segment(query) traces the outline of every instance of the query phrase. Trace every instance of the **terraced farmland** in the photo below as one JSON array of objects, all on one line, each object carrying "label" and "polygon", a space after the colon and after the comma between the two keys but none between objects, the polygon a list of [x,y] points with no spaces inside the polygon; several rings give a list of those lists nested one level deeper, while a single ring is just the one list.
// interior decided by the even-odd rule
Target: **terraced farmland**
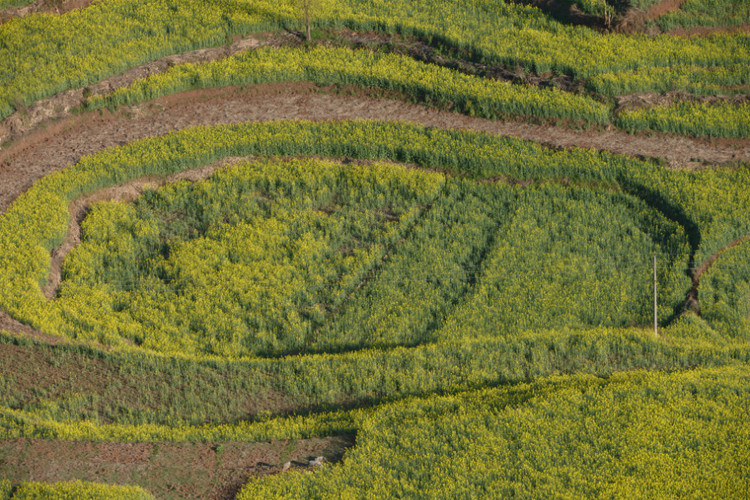
[{"label": "terraced farmland", "polygon": [[655,3],[366,0],[315,3],[309,41],[298,3],[254,0],[172,1],[103,0],[96,2],[0,2],[0,418],[0,498],[683,498],[742,498],[750,496],[750,104],[748,98],[750,43],[740,14],[693,2]]}]

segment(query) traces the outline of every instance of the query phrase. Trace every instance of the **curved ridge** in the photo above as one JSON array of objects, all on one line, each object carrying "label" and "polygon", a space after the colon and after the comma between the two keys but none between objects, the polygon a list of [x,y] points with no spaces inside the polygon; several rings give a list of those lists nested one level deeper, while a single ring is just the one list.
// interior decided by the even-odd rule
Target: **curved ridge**
[{"label": "curved ridge", "polygon": [[494,121],[457,114],[399,100],[371,97],[363,89],[351,89],[354,96],[321,92],[321,88],[309,83],[265,84],[242,89],[235,87],[182,92],[115,113],[87,113],[56,122],[13,143],[0,153],[0,172],[6,180],[0,188],[0,213],[38,178],[77,162],[81,157],[111,146],[120,145],[145,137],[158,135],[192,126],[237,123],[253,121],[366,119],[383,121],[402,120],[445,129],[468,129],[534,141],[546,146],[559,148],[580,147],[609,151],[630,156],[664,158],[671,167],[692,169],[703,164],[718,164],[750,160],[750,148],[732,147],[749,141],[708,141],[668,136],[633,136],[621,131],[582,131],[511,121]]},{"label": "curved ridge", "polygon": [[699,267],[695,268],[692,274],[692,286],[685,301],[684,310],[700,310],[700,304],[698,294],[701,278],[708,270],[719,258],[724,252],[745,242],[750,240],[750,233],[732,241],[720,249],[703,262]]}]

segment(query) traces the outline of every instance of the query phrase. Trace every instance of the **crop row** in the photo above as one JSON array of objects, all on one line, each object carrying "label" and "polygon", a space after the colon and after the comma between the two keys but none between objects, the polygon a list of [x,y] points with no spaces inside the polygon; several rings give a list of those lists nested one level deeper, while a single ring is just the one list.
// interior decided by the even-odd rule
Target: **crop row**
[{"label": "crop row", "polygon": [[[400,91],[421,101],[450,107],[464,113],[492,119],[508,116],[559,118],[602,124],[609,122],[609,107],[588,97],[565,92],[518,85],[475,77],[437,66],[425,64],[403,56],[379,54],[363,50],[317,48],[309,51],[290,49],[261,49],[209,63],[177,65],[163,73],[137,80],[130,86],[89,100],[88,107],[92,109],[142,102],[189,89],[288,81],[311,81],[319,84],[354,85]],[[750,119],[747,105],[723,103],[715,104],[696,104],[688,102],[623,112],[614,123],[628,131],[653,130],[691,135],[719,137],[750,137]],[[661,88],[688,87],[688,80],[700,86],[709,81],[726,83],[750,81],[749,67],[734,66],[712,70],[684,68],[675,73],[664,72],[628,73],[626,79],[610,73],[594,79],[594,84],[609,89],[613,85],[634,85],[639,88],[662,82]]]},{"label": "crop row", "polygon": [[615,7],[605,0],[576,0],[575,5],[583,12],[591,15],[603,17],[606,22],[611,22],[615,14]]},{"label": "crop row", "polygon": [[666,374],[637,372],[608,378],[576,377],[551,378],[540,383],[383,405],[358,421],[358,443],[341,466],[329,467],[316,474],[286,474],[250,481],[238,496],[240,500],[258,498],[405,498],[555,497],[572,498],[635,498],[667,495],[676,498],[694,494],[714,498],[743,497],[749,492],[745,479],[750,453],[745,444],[750,437],[748,370],[747,366]]},{"label": "crop row", "polygon": [[[342,168],[325,162],[295,162],[238,165],[198,184],[163,188],[135,207],[116,202],[94,207],[83,226],[83,244],[66,260],[59,298],[54,302],[64,322],[57,327],[62,335],[81,339],[103,330],[158,352],[235,357],[406,345],[477,335],[506,336],[534,328],[647,325],[651,314],[650,256],[656,254],[661,262],[660,299],[664,321],[678,312],[690,283],[685,273],[689,250],[684,229],[633,196],[549,184],[531,188],[449,181],[442,195],[443,175],[380,165]],[[465,299],[471,304],[465,312],[451,310]],[[443,319],[453,327],[435,329]],[[174,220],[185,226],[178,236]]]},{"label": "crop row", "polygon": [[705,137],[750,137],[750,104],[746,103],[737,105],[725,102],[712,103],[704,102],[683,102],[666,106],[656,106],[621,112],[616,121],[618,126],[632,132],[639,130],[658,130],[664,132]]},{"label": "crop row", "polygon": [[[0,405],[0,438],[29,438],[71,440],[134,442],[166,441],[175,442],[200,441],[260,441],[278,439],[301,439],[357,431],[357,417],[378,410],[373,404],[416,396],[425,397],[435,393],[450,394],[490,386],[513,386],[532,380],[542,382],[554,375],[576,373],[610,377],[616,372],[659,368],[671,371],[698,366],[739,366],[749,360],[748,346],[718,349],[696,337],[684,341],[658,342],[640,333],[612,330],[589,331],[578,334],[558,330],[523,336],[514,344],[501,340],[473,339],[447,345],[393,350],[389,352],[370,351],[353,354],[297,357],[274,362],[260,361],[249,362],[259,371],[268,369],[281,383],[277,390],[304,391],[320,401],[296,415],[283,416],[268,414],[203,424],[188,425],[185,418],[173,415],[163,423],[102,423],[93,418],[62,411],[37,408],[15,409]],[[342,395],[347,396],[347,388],[360,393],[355,410],[338,409]],[[142,353],[127,355],[135,362],[148,362]],[[689,333],[687,329],[675,329],[678,334]],[[206,411],[199,404],[191,411]],[[124,414],[119,420],[126,422],[129,416]],[[255,376],[251,370],[242,375]]]},{"label": "crop row", "polygon": [[[0,108],[0,119],[8,116],[12,111],[39,99],[73,88],[79,88],[159,57],[203,47],[220,45],[233,35],[276,28],[277,24],[261,14],[251,13],[243,6],[243,2],[219,1],[204,2],[192,0],[178,4],[167,0],[144,2],[129,0],[116,0],[105,2],[96,2],[87,8],[73,11],[65,15],[36,14],[13,20],[0,25]],[[262,2],[254,2],[260,10]]]},{"label": "crop row", "polygon": [[[291,2],[248,2],[241,0],[188,1],[177,4],[166,0],[156,0],[146,3],[128,0],[93,3],[90,7],[61,16],[32,15],[3,24],[0,30],[0,118],[29,103],[67,89],[81,87],[158,57],[197,48],[222,44],[232,36],[282,27],[299,28],[298,17]],[[524,67],[527,71],[568,73],[585,79],[602,73],[679,65],[720,66],[746,63],[750,57],[746,34],[736,34],[686,40],[669,37],[646,38],[617,35],[604,36],[586,28],[565,26],[552,20],[537,9],[519,4],[478,0],[466,1],[427,2],[351,0],[334,4],[322,11],[316,21],[319,26],[333,28],[341,27],[411,34],[469,51],[475,59],[489,63]]]},{"label": "crop row", "polygon": [[662,93],[677,89],[701,95],[723,94],[730,92],[731,87],[750,85],[750,65],[743,63],[734,65],[705,67],[695,66],[675,66],[652,68],[644,68],[612,73],[602,73],[591,78],[588,82],[589,87],[596,92],[611,96],[628,94],[640,92],[653,92]]},{"label": "crop row", "polygon": [[[290,410],[320,414],[344,403],[354,406],[370,405],[378,401],[435,393],[446,393],[499,384],[515,384],[552,375],[578,372],[605,375],[621,370],[644,369],[678,370],[698,366],[718,366],[750,360],[750,350],[735,339],[728,344],[699,318],[687,315],[663,331],[668,340],[655,340],[652,332],[636,329],[559,329],[518,333],[514,335],[453,339],[407,348],[366,349],[354,352],[239,361],[204,361],[152,355],[142,349],[119,350],[109,354],[76,346],[49,348],[21,342],[19,350],[54,358],[48,364],[68,367],[92,366],[100,374],[103,361],[109,374],[105,384],[81,387],[51,377],[46,387],[30,391],[17,384],[15,373],[3,378],[1,434],[3,438],[27,437],[32,438],[145,442],[150,441],[231,441],[281,439],[288,435],[288,425],[276,420],[266,421],[269,415],[283,415]],[[353,430],[347,418],[334,412],[328,424],[321,419],[293,420],[297,439]],[[284,394],[280,404],[258,409],[248,405],[248,395],[257,395],[262,402],[268,394]],[[264,425],[223,425],[231,422],[260,420]],[[1,343],[19,342],[11,337],[0,336]],[[22,366],[14,371],[20,375],[29,371]]]},{"label": "crop row", "polygon": [[453,0],[437,3],[426,0],[415,1],[397,0],[378,1],[368,0],[350,0],[341,6],[334,7],[328,16],[323,15],[322,24],[327,17],[354,29],[373,29],[372,20],[376,20],[381,29],[441,40],[452,46],[468,49],[485,62],[513,66],[518,65],[540,74],[550,71],[569,74],[584,79],[600,73],[620,70],[677,65],[724,65],[746,61],[750,55],[747,48],[748,35],[733,35],[701,39],[682,39],[671,37],[658,37],[650,38],[639,36],[603,35],[584,27],[562,25],[536,8],[510,2],[478,0],[468,1]]},{"label": "crop row", "polygon": [[35,0],[0,0],[0,9],[5,9],[11,7],[18,7],[22,6],[27,5],[33,2]]},{"label": "crop row", "polygon": [[635,131],[647,129],[680,134],[707,137],[750,137],[750,104],[746,103],[737,105],[725,102],[709,103],[684,102],[665,106],[657,106],[626,111],[621,113],[616,121],[618,126],[630,131]]},{"label": "crop row", "polygon": [[492,119],[507,115],[561,118],[597,123],[606,123],[609,119],[609,112],[606,106],[590,98],[552,89],[541,89],[480,78],[437,66],[422,63],[408,57],[391,54],[382,54],[364,50],[317,48],[309,51],[290,49],[261,49],[205,64],[188,64],[176,66],[161,74],[151,76],[135,82],[129,87],[117,90],[113,94],[91,98],[88,107],[114,106],[145,101],[188,89],[274,82],[309,81],[319,84],[355,85],[403,92],[420,100],[453,107],[460,112]]},{"label": "crop row", "polygon": [[[3,287],[0,296],[2,307],[18,318],[50,333],[62,334],[61,325],[66,323],[65,309],[43,299],[38,289],[47,279],[51,249],[61,241],[67,227],[69,201],[83,193],[145,175],[164,174],[203,164],[228,155],[244,156],[253,154],[345,156],[363,158],[390,158],[481,178],[503,175],[511,178],[537,180],[566,178],[578,182],[606,182],[641,200],[681,227],[676,233],[673,227],[654,240],[663,244],[670,239],[667,235],[682,232],[683,244],[668,244],[665,262],[700,263],[730,242],[750,232],[748,216],[749,194],[737,187],[748,174],[747,169],[728,171],[675,172],[618,156],[583,150],[554,152],[523,141],[465,132],[446,132],[401,124],[380,124],[368,122],[345,122],[333,124],[279,123],[191,129],[161,138],[142,140],[125,147],[111,149],[85,159],[73,168],[45,178],[16,202],[0,220]],[[120,343],[116,337],[106,339],[107,326],[94,315],[87,330],[103,335],[92,340]],[[669,297],[679,297],[679,280],[668,279],[668,286],[678,286],[667,292]]]},{"label": "crop row", "polygon": [[[649,497],[661,491],[675,492],[675,496],[697,492],[720,497],[741,497],[748,492],[743,476],[749,457],[745,443],[750,439],[748,373],[746,364],[669,373],[634,371],[603,377],[580,375],[550,377],[529,383],[399,400],[374,407],[198,428],[205,439],[262,440],[267,436],[288,437],[357,431],[357,443],[341,465],[329,466],[315,474],[290,473],[249,481],[238,498],[323,498],[327,497],[380,498],[413,494],[476,497],[487,491],[493,495],[547,496],[553,492],[574,497]],[[96,433],[118,441],[129,435],[90,421],[48,425],[48,438],[89,439]],[[181,429],[142,425],[141,432],[129,431],[140,440],[158,440],[162,434],[184,439]],[[41,419],[25,418],[12,422],[16,410],[2,410],[3,427],[16,427],[27,432],[43,423]]]}]

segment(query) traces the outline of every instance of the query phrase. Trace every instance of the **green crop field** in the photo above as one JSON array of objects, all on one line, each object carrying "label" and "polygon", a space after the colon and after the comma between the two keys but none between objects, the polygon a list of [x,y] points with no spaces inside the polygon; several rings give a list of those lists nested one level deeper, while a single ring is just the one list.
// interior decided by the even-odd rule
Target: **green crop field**
[{"label": "green crop field", "polygon": [[742,2],[621,3],[578,1],[531,4],[504,0],[304,0],[102,1],[46,3],[0,2],[0,499],[289,498],[748,498],[750,493],[750,45]]}]

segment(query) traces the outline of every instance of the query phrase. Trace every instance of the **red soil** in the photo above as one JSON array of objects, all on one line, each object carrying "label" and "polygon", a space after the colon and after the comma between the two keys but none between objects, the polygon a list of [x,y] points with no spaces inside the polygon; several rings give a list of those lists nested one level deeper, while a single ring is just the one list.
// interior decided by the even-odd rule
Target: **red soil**
[{"label": "red soil", "polygon": [[28,5],[19,7],[10,7],[0,11],[0,24],[14,18],[23,17],[30,14],[39,13],[48,13],[59,14],[86,7],[96,0],[37,0]]}]

